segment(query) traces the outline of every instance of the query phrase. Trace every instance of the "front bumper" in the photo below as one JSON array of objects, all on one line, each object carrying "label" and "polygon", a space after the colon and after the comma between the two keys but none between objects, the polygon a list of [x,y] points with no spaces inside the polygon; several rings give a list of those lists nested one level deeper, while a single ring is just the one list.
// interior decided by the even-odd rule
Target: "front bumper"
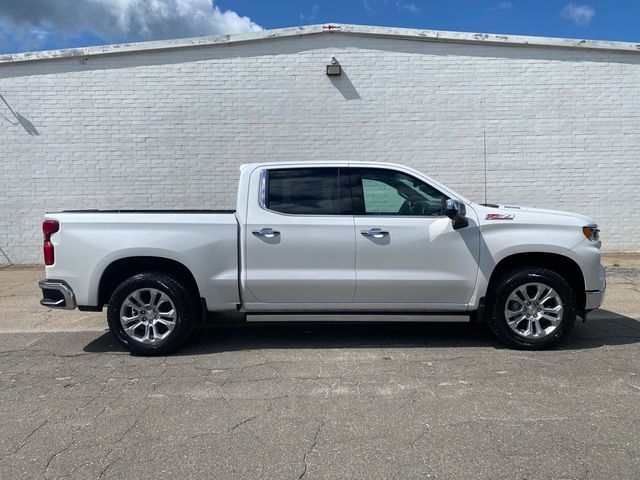
[{"label": "front bumper", "polygon": [[39,281],[38,287],[42,290],[43,297],[40,301],[41,305],[49,308],[53,308],[71,310],[75,309],[77,305],[74,293],[68,284],[62,280],[56,280],[44,279]]},{"label": "front bumper", "polygon": [[600,307],[604,299],[606,287],[601,290],[591,291],[586,291],[586,295],[585,310],[590,311]]},{"label": "front bumper", "polygon": [[601,266],[600,275],[600,281],[603,288],[596,290],[587,290],[586,293],[585,311],[593,310],[601,306],[605,296],[606,288],[606,275],[604,267]]}]

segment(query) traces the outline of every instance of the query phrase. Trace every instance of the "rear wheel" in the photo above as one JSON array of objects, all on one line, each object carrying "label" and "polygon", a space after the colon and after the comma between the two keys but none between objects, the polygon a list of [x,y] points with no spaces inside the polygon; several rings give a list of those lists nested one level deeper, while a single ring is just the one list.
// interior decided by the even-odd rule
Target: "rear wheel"
[{"label": "rear wheel", "polygon": [[178,279],[163,273],[149,272],[132,276],[119,285],[113,293],[108,304],[107,315],[110,330],[123,345],[135,353],[143,355],[163,355],[175,350],[183,344],[191,333],[197,313],[197,303],[195,298]]},{"label": "rear wheel", "polygon": [[489,300],[488,309],[488,325],[496,336],[504,343],[512,347],[524,349],[545,349],[556,345],[574,326],[577,314],[575,294],[566,280],[554,272],[547,269],[534,267],[525,267],[508,272],[498,279]]}]

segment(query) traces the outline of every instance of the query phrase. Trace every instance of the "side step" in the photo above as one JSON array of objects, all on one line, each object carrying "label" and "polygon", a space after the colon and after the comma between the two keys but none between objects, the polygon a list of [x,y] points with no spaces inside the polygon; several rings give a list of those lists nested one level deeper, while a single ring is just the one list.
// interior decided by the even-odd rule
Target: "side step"
[{"label": "side step", "polygon": [[415,313],[396,313],[378,314],[341,312],[343,313],[246,313],[246,322],[469,322],[470,318],[469,314],[463,313],[439,313],[435,314]]}]

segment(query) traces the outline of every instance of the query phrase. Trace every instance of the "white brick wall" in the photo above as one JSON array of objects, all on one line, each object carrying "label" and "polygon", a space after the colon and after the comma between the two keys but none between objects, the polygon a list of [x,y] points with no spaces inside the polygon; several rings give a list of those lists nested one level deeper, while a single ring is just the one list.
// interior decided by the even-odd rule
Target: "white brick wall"
[{"label": "white brick wall", "polygon": [[[442,43],[346,35],[337,33],[150,52],[0,64],[0,179],[0,262],[40,263],[41,219],[43,212],[75,208],[233,208],[239,163],[253,161],[346,159],[392,161],[416,167],[475,200],[483,202],[483,134],[485,130],[488,156],[487,201],[571,210],[591,215],[600,223],[606,250],[640,250],[640,112],[640,54],[594,50]],[[323,72],[332,55],[342,64],[344,75],[331,79]]]}]

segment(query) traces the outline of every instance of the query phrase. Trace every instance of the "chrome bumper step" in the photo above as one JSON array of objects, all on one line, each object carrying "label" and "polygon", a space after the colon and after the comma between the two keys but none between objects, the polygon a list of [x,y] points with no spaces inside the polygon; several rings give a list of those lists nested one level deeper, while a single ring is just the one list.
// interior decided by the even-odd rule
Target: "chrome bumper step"
[{"label": "chrome bumper step", "polygon": [[72,290],[66,282],[62,280],[56,280],[44,279],[39,281],[38,285],[42,291],[43,297],[40,301],[40,304],[49,308],[72,310],[77,307],[75,296]]}]

